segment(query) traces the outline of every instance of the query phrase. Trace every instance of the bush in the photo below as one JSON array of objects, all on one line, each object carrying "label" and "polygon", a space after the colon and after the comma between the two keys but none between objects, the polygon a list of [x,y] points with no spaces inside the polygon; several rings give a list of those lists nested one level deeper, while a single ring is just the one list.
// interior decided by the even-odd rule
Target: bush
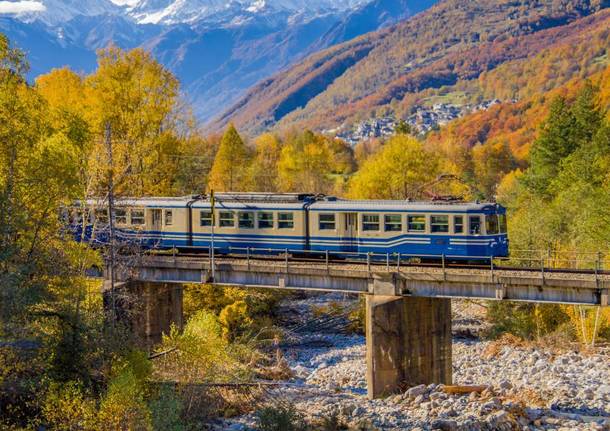
[{"label": "bush", "polygon": [[110,381],[106,393],[102,399],[97,417],[97,430],[152,430],[152,420],[150,411],[145,400],[148,392],[148,380],[152,371],[152,365],[144,352],[135,350],[128,353],[115,364],[112,372],[113,376]]},{"label": "bush", "polygon": [[74,430],[95,429],[96,408],[95,401],[86,397],[80,384],[76,382],[68,382],[63,384],[51,383],[48,390],[42,406],[42,413],[45,425],[51,429],[66,430]]},{"label": "bush", "polygon": [[322,431],[331,431],[348,430],[349,428],[341,419],[338,410],[333,410],[329,416],[323,418],[320,422],[319,426],[315,427],[318,428]]},{"label": "bush", "polygon": [[592,342],[594,332],[596,335],[596,340],[610,341],[610,307],[606,307],[568,306],[563,306],[563,309],[568,316],[572,328],[576,336],[581,343],[588,344]]},{"label": "bush", "polygon": [[560,305],[550,304],[541,304],[519,303],[504,301],[494,301],[489,303],[487,311],[487,318],[492,324],[492,326],[486,335],[491,339],[495,339],[506,333],[514,335],[523,339],[529,340],[542,337],[555,331],[563,325],[569,318]]},{"label": "bush", "polygon": [[260,409],[256,412],[257,424],[257,430],[262,431],[304,431],[309,429],[302,415],[297,411],[293,405],[280,405],[276,406],[271,406]]},{"label": "bush", "polygon": [[149,403],[150,410],[152,414],[152,424],[155,431],[179,431],[185,429],[185,426],[181,418],[183,410],[182,402],[173,388],[163,387],[159,391],[158,396]]},{"label": "bush", "polygon": [[253,322],[248,313],[248,307],[245,301],[239,300],[230,305],[226,306],[221,312],[219,317],[219,321],[222,326],[222,330],[223,336],[227,341],[231,342],[242,336],[249,330],[253,323]]}]

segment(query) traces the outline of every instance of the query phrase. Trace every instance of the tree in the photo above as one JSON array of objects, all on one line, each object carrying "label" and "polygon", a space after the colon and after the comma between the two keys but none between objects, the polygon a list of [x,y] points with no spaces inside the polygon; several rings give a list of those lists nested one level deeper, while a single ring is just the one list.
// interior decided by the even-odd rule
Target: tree
[{"label": "tree", "polygon": [[251,190],[256,191],[262,191],[271,192],[277,190],[278,163],[280,158],[282,145],[279,139],[273,134],[267,133],[258,137],[255,141],[255,155],[252,163],[250,175]]},{"label": "tree", "polygon": [[329,148],[327,142],[306,129],[303,133],[288,137],[287,141],[282,149],[280,159],[278,163],[278,185],[281,191],[288,192],[300,192],[327,193],[332,190],[332,181],[329,176],[333,167],[334,154]]},{"label": "tree", "polygon": [[489,199],[493,198],[497,187],[504,175],[513,170],[516,166],[509,147],[506,142],[495,142],[491,141],[481,145],[475,146],[472,151],[476,180],[475,182],[478,186],[479,190]]},{"label": "tree", "polygon": [[423,144],[412,137],[400,135],[389,140],[382,149],[364,162],[361,168],[350,181],[349,193],[352,198],[383,199],[396,199],[417,198],[419,189],[425,184],[434,179],[439,172],[440,162],[438,157],[424,148]]},{"label": "tree", "polygon": [[[183,151],[181,136],[190,134],[188,113],[183,112],[179,98],[179,83],[172,73],[152,58],[150,54],[141,49],[124,51],[116,47],[110,47],[98,52],[98,69],[85,80],[91,95],[87,119],[95,135],[97,148],[93,150],[94,165],[103,167],[107,165],[103,138],[105,129],[108,125],[112,132],[113,157],[115,161],[116,193],[137,196],[148,194],[163,194],[172,192],[172,180],[176,174],[177,160]],[[104,167],[98,176],[102,183],[106,172]],[[99,184],[98,189],[104,190],[106,185]]]},{"label": "tree", "polygon": [[539,137],[533,144],[530,157],[530,168],[525,179],[532,189],[540,193],[547,193],[550,181],[557,175],[560,161],[571,154],[578,147],[578,142],[575,136],[577,125],[574,115],[569,105],[564,97],[557,97],[552,101],[549,114],[541,128]]},{"label": "tree", "polygon": [[397,124],[395,128],[395,134],[398,135],[410,135],[412,132],[411,126],[405,121],[401,119]]},{"label": "tree", "polygon": [[223,136],[209,176],[208,188],[218,191],[241,191],[247,186],[248,174],[248,166],[250,162],[250,152],[243,141],[233,124],[230,124]]}]

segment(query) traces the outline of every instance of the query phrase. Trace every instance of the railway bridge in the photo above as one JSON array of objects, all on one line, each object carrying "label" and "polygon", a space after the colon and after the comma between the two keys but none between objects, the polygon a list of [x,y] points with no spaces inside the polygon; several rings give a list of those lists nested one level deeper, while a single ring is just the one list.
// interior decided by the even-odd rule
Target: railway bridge
[{"label": "railway bridge", "polygon": [[187,284],[210,284],[248,288],[264,288],[354,293],[366,295],[367,380],[369,398],[375,398],[389,394],[405,387],[423,383],[452,384],[451,298],[463,298],[609,306],[610,276],[599,271],[554,270],[494,267],[493,261],[489,267],[432,267],[407,265],[399,259],[356,261],[329,261],[328,257],[319,259],[296,259],[287,254],[283,256],[231,257],[223,256],[213,260],[206,256],[152,255],[132,259],[128,265],[115,266],[114,276],[108,268],[106,286],[125,286],[144,297],[144,310],[138,323],[147,337],[155,340],[174,323],[182,325],[182,285]]}]

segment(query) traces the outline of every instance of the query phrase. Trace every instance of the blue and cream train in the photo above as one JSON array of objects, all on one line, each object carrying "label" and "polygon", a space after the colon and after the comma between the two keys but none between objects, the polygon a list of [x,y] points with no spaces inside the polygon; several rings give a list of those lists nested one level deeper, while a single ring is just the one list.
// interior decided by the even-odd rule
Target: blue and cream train
[{"label": "blue and cream train", "polygon": [[[351,253],[399,253],[403,256],[430,258],[445,256],[459,260],[482,260],[508,256],[508,240],[506,230],[506,211],[502,206],[492,203],[466,203],[354,200],[307,194],[223,193],[216,195],[213,218],[211,200],[205,196],[170,198],[121,199],[115,203],[114,218],[116,233],[119,237],[152,248],[208,251],[214,235],[214,247],[217,253],[245,253],[249,250],[271,253],[326,252],[345,255]],[[80,240],[103,243],[108,239],[108,219],[107,203],[96,200],[88,200],[77,205],[72,213],[74,232]]]}]

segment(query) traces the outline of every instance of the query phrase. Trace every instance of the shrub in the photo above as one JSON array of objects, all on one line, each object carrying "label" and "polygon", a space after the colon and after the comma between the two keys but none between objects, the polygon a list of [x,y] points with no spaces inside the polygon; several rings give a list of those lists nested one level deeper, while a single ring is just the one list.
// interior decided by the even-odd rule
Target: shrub
[{"label": "shrub", "polygon": [[325,417],[321,420],[318,428],[322,431],[331,431],[348,430],[349,428],[341,419],[338,410],[333,410],[329,416]]},{"label": "shrub", "polygon": [[556,330],[569,319],[560,305],[542,304],[518,303],[503,301],[494,301],[489,303],[487,311],[487,317],[493,325],[487,333],[488,338],[496,339],[503,334],[508,333],[524,339],[534,339],[548,334]]},{"label": "shrub", "polygon": [[302,415],[295,409],[293,405],[279,405],[264,407],[256,412],[257,424],[257,430],[262,431],[304,431],[309,429]]},{"label": "shrub", "polygon": [[227,341],[231,342],[235,340],[239,337],[245,334],[252,325],[253,322],[248,313],[248,307],[246,302],[239,300],[230,305],[226,306],[221,312],[219,317],[219,321],[222,326],[222,330],[223,336]]},{"label": "shrub", "polygon": [[154,430],[165,431],[179,431],[184,429],[185,427],[181,417],[183,410],[182,402],[173,389],[168,387],[162,387],[159,392],[156,398],[152,400],[149,404],[152,415],[152,423]]},{"label": "shrub", "polygon": [[590,344],[593,340],[593,335],[595,332],[596,340],[603,340],[610,341],[610,307],[604,307],[564,306],[563,308],[565,312],[569,317],[570,324],[579,341],[586,344]]},{"label": "shrub", "polygon": [[66,430],[76,430],[95,429],[94,422],[96,414],[96,406],[94,401],[86,397],[80,384],[76,382],[68,382],[63,384],[51,383],[49,387],[42,405],[42,414],[45,425],[51,429]]},{"label": "shrub", "polygon": [[148,390],[147,383],[152,371],[152,366],[145,353],[135,350],[130,352],[113,366],[112,372],[113,376],[109,382],[107,391],[101,401],[97,418],[97,430],[152,430],[152,420],[150,411],[145,400]]}]

